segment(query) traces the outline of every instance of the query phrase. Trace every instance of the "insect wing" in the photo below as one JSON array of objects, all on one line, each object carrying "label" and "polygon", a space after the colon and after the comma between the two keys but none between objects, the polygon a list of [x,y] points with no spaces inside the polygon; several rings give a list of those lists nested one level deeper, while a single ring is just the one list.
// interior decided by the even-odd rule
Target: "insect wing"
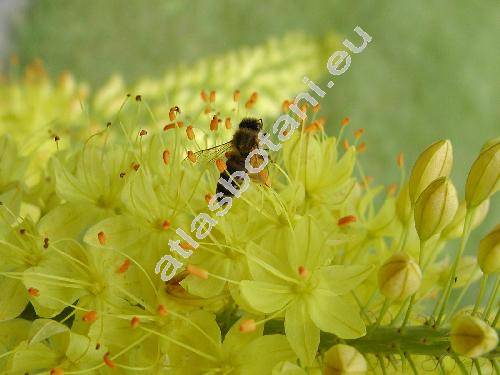
[{"label": "insect wing", "polygon": [[230,141],[225,143],[209,148],[195,152],[194,154],[196,158],[196,163],[200,165],[206,165],[220,158],[224,157],[225,153],[232,149],[232,141]]}]

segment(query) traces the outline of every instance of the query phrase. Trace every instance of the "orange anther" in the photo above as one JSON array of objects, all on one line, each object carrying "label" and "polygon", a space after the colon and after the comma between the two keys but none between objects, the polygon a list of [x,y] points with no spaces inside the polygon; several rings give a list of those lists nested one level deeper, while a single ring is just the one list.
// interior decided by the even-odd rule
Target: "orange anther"
[{"label": "orange anther", "polygon": [[399,152],[396,159],[398,167],[402,168],[404,164],[404,156],[403,152]]},{"label": "orange anther", "polygon": [[170,123],[168,124],[163,127],[163,131],[167,131],[168,130],[173,129],[175,128],[175,124],[174,123]]},{"label": "orange anther", "polygon": [[180,245],[181,248],[185,250],[188,250],[192,248],[192,246],[187,242],[181,242]]},{"label": "orange anther", "polygon": [[354,133],[355,138],[358,139],[359,139],[364,132],[364,128],[359,128],[361,129],[356,130]]},{"label": "orange anther", "polygon": [[36,297],[38,297],[40,294],[38,289],[31,287],[28,290],[28,292],[31,296]]},{"label": "orange anther", "polygon": [[347,139],[344,139],[343,142],[343,146],[344,150],[348,150],[349,146],[349,143]]},{"label": "orange anther", "polygon": [[217,159],[216,162],[217,169],[218,169],[220,173],[221,173],[226,170],[227,167],[225,163],[222,159]]},{"label": "orange anther", "polygon": [[170,151],[168,150],[164,150],[162,155],[163,163],[166,165],[168,165],[170,158]]},{"label": "orange anther", "polygon": [[256,329],[256,323],[254,319],[247,319],[242,321],[239,327],[239,331],[243,333],[254,332]]},{"label": "orange anther", "polygon": [[228,116],[225,120],[225,128],[227,129],[231,129],[232,125],[231,124],[231,120]]},{"label": "orange anther", "polygon": [[219,129],[218,128],[219,119],[217,115],[214,115],[211,120],[210,123],[210,129],[211,131],[215,131]]},{"label": "orange anther", "polygon": [[213,102],[211,103],[215,102],[216,98],[216,91],[212,90],[210,93],[210,97],[209,98],[210,102]]},{"label": "orange anther", "polygon": [[189,150],[188,152],[187,150],[187,156],[190,161],[194,163],[196,162],[196,156],[193,152]]},{"label": "orange anther", "polygon": [[388,196],[392,196],[396,193],[397,189],[397,184],[393,183],[388,186],[387,191]]},{"label": "orange anther", "polygon": [[360,153],[362,153],[366,151],[366,143],[364,142],[362,142],[358,145],[357,150]]},{"label": "orange anther", "polygon": [[200,95],[200,96],[202,100],[202,101],[206,102],[208,99],[208,97],[205,91],[203,90],[201,90]]},{"label": "orange anther", "polygon": [[341,126],[345,126],[348,125],[350,120],[349,117],[346,117],[342,119],[341,122]]},{"label": "orange anther", "polygon": [[109,367],[113,369],[117,366],[115,364],[109,357],[110,353],[108,352],[104,355],[103,359],[104,363]]},{"label": "orange anther", "polygon": [[256,102],[254,102],[250,100],[248,100],[245,104],[245,108],[248,109],[252,109],[255,103]]},{"label": "orange anther", "polygon": [[64,375],[64,370],[60,368],[52,368],[50,372],[50,375]]},{"label": "orange anther", "polygon": [[139,136],[142,136],[140,137],[147,135],[147,130],[144,130],[144,129],[140,131]]},{"label": "orange anther", "polygon": [[167,309],[162,305],[160,305],[162,304],[158,305],[157,311],[160,316],[166,316],[168,313]]},{"label": "orange anther", "polygon": [[163,231],[164,230],[168,230],[170,228],[171,224],[170,220],[164,220],[162,224]]},{"label": "orange anther", "polygon": [[298,267],[298,273],[301,278],[307,278],[309,274],[309,272],[306,267],[301,265],[301,266]]},{"label": "orange anther", "polygon": [[124,260],[124,261],[117,270],[117,273],[121,274],[126,272],[129,268],[131,264],[130,260],[128,258]]},{"label": "orange anther", "polygon": [[186,129],[186,133],[189,140],[193,140],[195,136],[192,125],[189,125]]},{"label": "orange anther", "polygon": [[241,94],[240,90],[235,90],[233,94],[233,99],[236,103],[237,102],[240,100]]},{"label": "orange anther", "polygon": [[106,237],[105,233],[101,231],[102,232],[99,232],[97,236],[98,240],[101,245],[105,245],[106,241]]},{"label": "orange anther", "polygon": [[284,100],[282,104],[282,111],[286,113],[287,111],[288,113],[289,109],[290,104],[291,104],[289,100]]},{"label": "orange anther", "polygon": [[207,193],[204,198],[207,204],[209,203],[213,196],[211,195],[213,194]]},{"label": "orange anther", "polygon": [[176,117],[176,113],[172,107],[169,111],[169,119],[170,121],[174,121]]},{"label": "orange anther", "polygon": [[82,319],[84,322],[91,323],[95,322],[97,319],[97,312],[95,311],[89,311],[85,313]]},{"label": "orange anther", "polygon": [[253,103],[257,102],[258,98],[258,94],[257,92],[253,92],[250,97],[250,101],[254,102]]},{"label": "orange anther", "polygon": [[140,320],[138,317],[134,316],[131,320],[131,327],[133,328],[137,328],[139,326]]},{"label": "orange anther", "polygon": [[208,279],[208,272],[204,269],[191,264],[187,266],[187,270],[189,273],[202,279]]},{"label": "orange anther", "polygon": [[348,224],[356,222],[356,216],[352,215],[348,215],[348,216],[343,217],[338,220],[338,226],[342,227],[343,226],[348,225]]},{"label": "orange anther", "polygon": [[319,103],[317,104],[314,106],[313,105],[312,111],[315,113],[319,112],[320,108],[320,104]]}]

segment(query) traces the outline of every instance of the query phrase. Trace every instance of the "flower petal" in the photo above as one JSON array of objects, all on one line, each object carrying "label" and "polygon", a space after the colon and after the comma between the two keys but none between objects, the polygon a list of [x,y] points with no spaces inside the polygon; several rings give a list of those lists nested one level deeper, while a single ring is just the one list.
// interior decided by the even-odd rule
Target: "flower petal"
[{"label": "flower petal", "polygon": [[243,296],[253,308],[265,313],[271,313],[283,308],[286,304],[290,302],[293,297],[293,295],[289,287],[282,285],[276,285],[271,283],[255,281],[245,280],[240,283],[240,288]]}]

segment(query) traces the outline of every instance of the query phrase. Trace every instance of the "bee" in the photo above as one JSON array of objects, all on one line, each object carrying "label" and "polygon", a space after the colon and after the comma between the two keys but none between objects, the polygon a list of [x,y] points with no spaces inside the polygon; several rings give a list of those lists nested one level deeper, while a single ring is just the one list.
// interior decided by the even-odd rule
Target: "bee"
[{"label": "bee", "polygon": [[[255,149],[260,147],[259,134],[262,131],[263,125],[262,119],[250,118],[243,118],[239,124],[237,130],[230,141],[204,150],[199,151],[194,154],[198,163],[216,160],[224,156],[227,158],[226,163],[226,169],[220,173],[221,177],[227,180],[231,174],[237,171],[245,171],[245,161],[248,155]],[[252,179],[269,187],[269,178],[267,170],[263,169],[258,175],[251,175]],[[222,193],[223,196],[232,196],[231,192],[218,181],[216,188],[216,193]],[[252,166],[257,167],[264,161],[260,155],[254,155],[250,161]],[[232,180],[232,185],[237,189],[239,181]]]}]

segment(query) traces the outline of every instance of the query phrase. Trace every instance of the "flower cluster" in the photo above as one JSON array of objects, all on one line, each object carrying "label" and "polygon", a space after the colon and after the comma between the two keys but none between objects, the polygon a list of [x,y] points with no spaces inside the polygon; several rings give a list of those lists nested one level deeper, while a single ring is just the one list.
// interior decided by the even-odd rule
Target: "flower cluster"
[{"label": "flower cluster", "polygon": [[[498,317],[499,227],[495,227],[477,246],[477,254],[464,255],[470,234],[488,214],[490,197],[499,189],[500,139],[487,142],[473,163],[465,187],[465,199],[461,202],[450,178],[454,155],[450,141],[438,141],[421,153],[405,182],[403,156],[399,155],[394,167],[402,169],[400,185],[374,185],[359,163],[366,146],[362,140],[364,129],[353,130],[347,117],[339,125],[320,117],[320,107],[304,107],[307,117],[278,153],[271,154],[268,185],[253,182],[196,249],[187,241],[178,243],[180,248],[193,253],[180,272],[165,284],[155,272],[155,263],[165,254],[170,240],[177,240],[176,227],[189,232],[192,219],[207,208],[219,177],[218,163],[197,161],[192,153],[229,138],[243,116],[260,116],[261,95],[235,91],[221,102],[217,92],[206,89],[198,100],[202,107],[209,103],[209,110],[196,111],[173,102],[159,115],[147,105],[147,95],[131,95],[109,123],[87,138],[59,147],[64,138],[53,140],[47,161],[30,168],[30,158],[19,151],[19,143],[7,134],[0,137],[0,368],[12,373],[82,374],[86,373],[155,374],[357,374],[377,370],[385,373],[462,372],[498,371]],[[480,287],[473,307],[461,302],[470,286],[480,278]],[[267,126],[273,118],[263,118]]]}]

